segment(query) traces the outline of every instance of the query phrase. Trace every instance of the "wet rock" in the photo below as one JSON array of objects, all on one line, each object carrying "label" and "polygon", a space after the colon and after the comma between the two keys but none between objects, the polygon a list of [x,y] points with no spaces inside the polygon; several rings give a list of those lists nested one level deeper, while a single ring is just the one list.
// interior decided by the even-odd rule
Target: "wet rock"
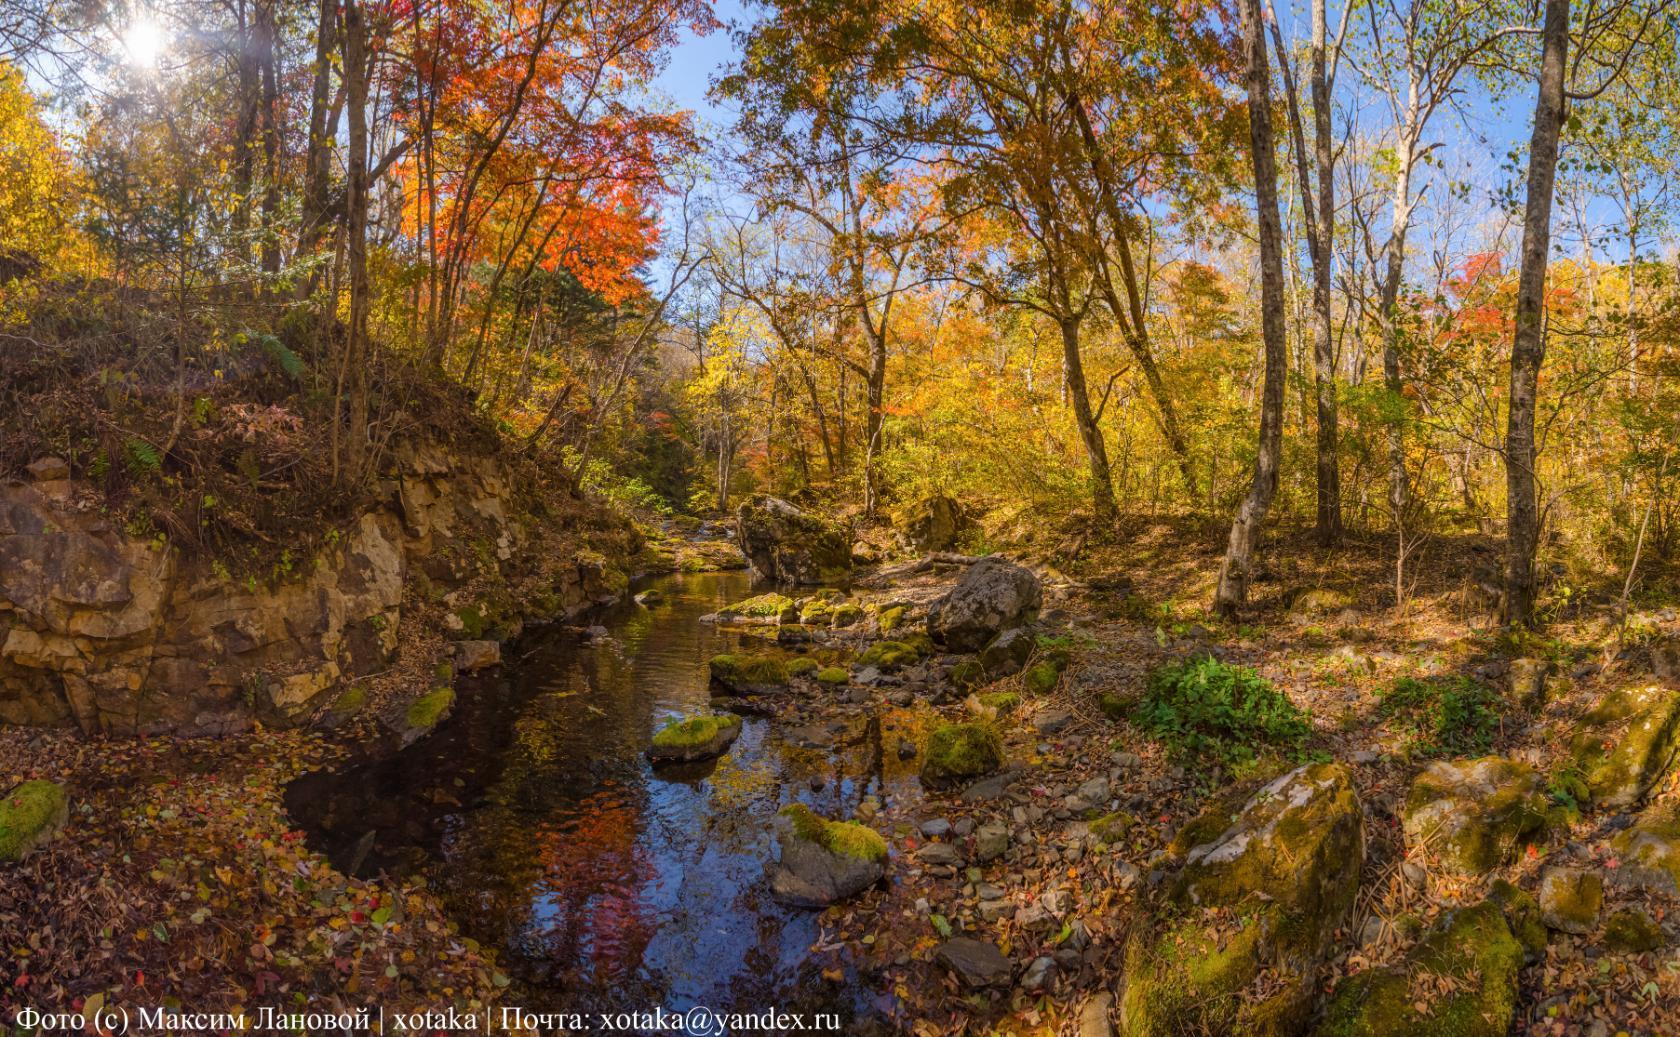
[{"label": "wet rock", "polygon": [[1434,855],[1447,870],[1475,876],[1514,858],[1520,845],[1538,835],[1544,829],[1547,804],[1541,776],[1526,764],[1498,756],[1469,761],[1438,761],[1426,769],[1413,781],[1404,806],[1403,826],[1410,853]]},{"label": "wet rock", "polygon": [[888,850],[881,836],[862,824],[824,819],[799,803],[784,808],[777,821],[780,860],[772,879],[772,894],[780,901],[802,907],[822,908],[858,893],[879,881],[884,876]]},{"label": "wet rock", "polygon": [[973,857],[978,864],[987,864],[1002,856],[1008,850],[1011,840],[1010,833],[1005,826],[995,823],[988,823],[977,828],[974,833]]},{"label": "wet rock", "polygon": [[929,608],[927,631],[934,643],[955,651],[979,651],[1001,631],[1024,624],[1035,616],[1042,602],[1042,589],[1037,576],[1027,569],[997,557],[985,557],[972,564],[952,589]]},{"label": "wet rock", "polygon": [[1575,764],[1582,771],[1595,807],[1623,808],[1637,805],[1652,787],[1671,773],[1680,761],[1680,691],[1653,685],[1628,688],[1606,694],[1579,722],[1570,746]]},{"label": "wet rock", "polygon": [[636,604],[645,608],[650,608],[664,603],[665,599],[663,593],[656,589],[649,589],[636,594],[633,599]]},{"label": "wet rock", "polygon": [[1584,934],[1596,928],[1603,902],[1603,880],[1597,871],[1570,868],[1554,867],[1542,873],[1539,898],[1541,920],[1548,928],[1574,934]]},{"label": "wet rock", "polygon": [[457,671],[464,673],[473,673],[501,663],[501,647],[499,642],[491,640],[465,640],[456,643],[455,664]]},{"label": "wet rock", "polygon": [[1022,977],[1021,986],[1029,992],[1040,992],[1047,988],[1054,976],[1057,964],[1054,958],[1047,956],[1039,956],[1029,964]]},{"label": "wet rock", "polygon": [[786,687],[790,678],[786,664],[779,658],[741,654],[722,654],[710,658],[708,665],[713,694],[738,695],[752,695],[773,693]]},{"label": "wet rock", "polygon": [[932,785],[948,785],[992,773],[1002,764],[1002,744],[997,732],[989,725],[978,723],[942,724],[931,733],[921,769],[921,780]]},{"label": "wet rock", "polygon": [[784,584],[817,584],[838,582],[850,572],[852,561],[852,539],[848,530],[804,511],[784,500],[766,495],[755,495],[741,504],[736,514],[737,542],[754,572],[763,578]]},{"label": "wet rock", "polygon": [[403,746],[410,745],[431,731],[452,712],[456,699],[455,693],[451,687],[437,687],[412,701],[401,716],[398,731]]},{"label": "wet rock", "polygon": [[926,844],[917,851],[917,860],[926,865],[958,868],[963,862],[963,856],[954,844],[940,842]]},{"label": "wet rock", "polygon": [[936,949],[936,958],[956,975],[964,985],[972,989],[1007,985],[1013,971],[1009,959],[993,944],[967,937],[957,937],[946,941]]},{"label": "wet rock", "polygon": [[[1499,908],[1488,901],[1452,912],[1414,948],[1402,965],[1364,971],[1339,983],[1313,1037],[1414,1037],[1426,1034],[1450,1034],[1454,1037],[1501,1037],[1509,1030],[1515,1010],[1519,975],[1524,963],[1524,949],[1511,933]],[[1427,1000],[1413,996],[1413,977],[1434,977]]]},{"label": "wet rock", "polygon": [[698,716],[671,721],[654,735],[648,753],[650,760],[656,764],[692,762],[713,759],[723,754],[739,736],[743,724],[739,717],[724,714]]},{"label": "wet rock", "polygon": [[62,830],[68,819],[68,797],[63,786],[44,780],[33,780],[22,783],[0,798],[0,862],[13,862],[21,860],[50,841]]},{"label": "wet rock", "polygon": [[[1232,821],[1229,803],[1217,802],[1173,844],[1190,843],[1180,868],[1134,926],[1126,947],[1120,1030],[1129,1037],[1166,1037],[1187,1032],[1281,1035],[1299,1032],[1310,1014],[1321,966],[1356,898],[1364,844],[1361,808],[1347,771],[1335,763],[1302,767],[1273,781],[1248,799]],[[1271,976],[1263,997],[1249,996],[1263,970]],[[1229,913],[1210,917],[1209,908],[1225,908]]]}]

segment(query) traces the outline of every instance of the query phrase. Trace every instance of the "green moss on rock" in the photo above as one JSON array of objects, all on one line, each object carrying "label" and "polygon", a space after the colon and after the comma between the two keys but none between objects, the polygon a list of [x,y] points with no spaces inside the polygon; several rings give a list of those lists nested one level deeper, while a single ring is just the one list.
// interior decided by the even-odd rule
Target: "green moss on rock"
[{"label": "green moss on rock", "polygon": [[897,669],[914,663],[919,659],[919,654],[914,646],[903,642],[887,640],[874,643],[858,656],[857,661],[859,665],[876,667],[885,670]]},{"label": "green moss on rock", "polygon": [[[1367,970],[1339,983],[1314,1037],[1414,1037],[1423,1033],[1448,1037],[1501,1037],[1508,1031],[1515,1011],[1519,974],[1524,962],[1524,948],[1511,933],[1498,906],[1486,902],[1450,913],[1413,951],[1404,966]],[[1424,974],[1452,979],[1451,985],[1436,983],[1433,995],[1424,1000],[1411,996],[1411,975]]]},{"label": "green moss on rock", "polygon": [[1652,787],[1673,772],[1680,760],[1680,691],[1653,685],[1627,688],[1609,693],[1580,720],[1571,744],[1572,755],[1596,806],[1622,808],[1636,805]]},{"label": "green moss on rock", "polygon": [[409,728],[419,730],[430,729],[440,722],[455,703],[455,694],[452,688],[446,687],[438,687],[419,697],[410,704],[405,714],[405,719]]},{"label": "green moss on rock", "polygon": [[857,624],[864,616],[864,610],[859,606],[853,603],[844,603],[833,607],[831,622],[835,628],[846,628]]},{"label": "green moss on rock", "polygon": [[799,620],[799,612],[793,600],[785,595],[774,593],[765,593],[739,601],[718,610],[717,617],[725,619],[749,619],[753,620],[791,622]]},{"label": "green moss on rock", "polygon": [[799,623],[807,625],[826,625],[832,617],[833,609],[827,601],[819,599],[812,599],[805,602],[799,612]]},{"label": "green moss on rock", "polygon": [[997,731],[988,724],[978,723],[941,724],[931,734],[925,751],[921,773],[922,780],[932,784],[948,784],[986,775],[998,769],[1002,762],[1002,743]]},{"label": "green moss on rock", "polygon": [[330,707],[330,711],[334,714],[341,717],[348,717],[357,714],[365,707],[367,700],[367,691],[364,685],[357,684],[350,687],[340,694]]},{"label": "green moss on rock", "polygon": [[1490,888],[1488,900],[1500,908],[1512,934],[1522,945],[1526,953],[1532,957],[1536,957],[1543,953],[1547,942],[1547,933],[1540,917],[1540,908],[1534,897],[1506,879],[1497,879]]},{"label": "green moss on rock", "polygon": [[649,753],[655,762],[686,762],[712,758],[724,752],[740,733],[742,721],[738,717],[726,714],[706,714],[670,721],[653,736]]},{"label": "green moss on rock", "polygon": [[1658,949],[1665,944],[1664,934],[1656,922],[1645,911],[1635,908],[1624,908],[1611,914],[1605,922],[1604,939],[1606,946],[1619,953],[1642,953]]},{"label": "green moss on rock", "polygon": [[1090,830],[1103,844],[1111,844],[1124,838],[1136,821],[1134,816],[1124,811],[1118,811],[1098,818],[1090,823]]},{"label": "green moss on rock", "polygon": [[22,783],[0,799],[0,862],[18,861],[49,839],[66,823],[68,816],[68,799],[63,786],[45,780],[33,780]]},{"label": "green moss on rock", "polygon": [[1472,761],[1439,761],[1420,773],[1409,789],[1403,813],[1403,826],[1409,850],[1435,856],[1445,868],[1460,874],[1476,876],[1513,859],[1521,845],[1538,837],[1545,829],[1548,804],[1540,775],[1525,763],[1500,757],[1488,757]]},{"label": "green moss on rock", "polygon": [[1029,666],[1023,673],[1021,679],[1023,687],[1030,693],[1036,695],[1045,695],[1054,690],[1060,680],[1065,664],[1054,659],[1042,659]]},{"label": "green moss on rock", "polygon": [[1680,806],[1650,808],[1635,824],[1614,836],[1610,846],[1620,860],[1622,879],[1680,896]]},{"label": "green moss on rock", "polygon": [[1100,710],[1109,720],[1118,721],[1127,719],[1135,705],[1135,699],[1129,698],[1110,692],[1105,692],[1100,695],[1098,704]]},{"label": "green moss on rock", "polygon": [[834,666],[821,669],[815,674],[815,678],[819,683],[827,685],[841,685],[849,682],[849,671],[843,667]]},{"label": "green moss on rock", "polygon": [[903,621],[907,610],[906,606],[898,605],[881,610],[878,616],[878,623],[881,633],[890,633],[899,627]]},{"label": "green moss on rock", "polygon": [[781,659],[764,655],[722,654],[713,657],[708,663],[711,680],[729,690],[743,694],[772,689],[787,684],[789,675],[786,663]]},{"label": "green moss on rock", "polygon": [[780,813],[789,820],[796,835],[834,853],[872,862],[884,861],[888,854],[888,844],[877,832],[860,823],[836,821],[821,817],[801,803],[793,803],[783,808]]},{"label": "green moss on rock", "polygon": [[820,667],[818,661],[807,656],[801,656],[789,660],[786,664],[787,673],[791,676],[801,676],[816,672]]},{"label": "green moss on rock", "polygon": [[955,664],[949,672],[949,680],[958,690],[967,691],[980,686],[985,683],[985,673],[982,664],[976,659],[964,659]]},{"label": "green moss on rock", "polygon": [[1013,692],[1002,691],[983,694],[978,697],[979,703],[983,706],[996,711],[1001,714],[1007,714],[1013,712],[1019,705],[1021,701],[1019,694]]}]

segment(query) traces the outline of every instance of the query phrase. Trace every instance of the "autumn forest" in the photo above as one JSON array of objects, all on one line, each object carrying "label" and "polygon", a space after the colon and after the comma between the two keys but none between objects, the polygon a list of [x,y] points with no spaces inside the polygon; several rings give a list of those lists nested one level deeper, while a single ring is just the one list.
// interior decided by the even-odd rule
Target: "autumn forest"
[{"label": "autumn forest", "polygon": [[0,1033],[411,1032],[1342,1037],[1680,1034],[1680,4],[1664,0],[333,0],[0,0]]}]

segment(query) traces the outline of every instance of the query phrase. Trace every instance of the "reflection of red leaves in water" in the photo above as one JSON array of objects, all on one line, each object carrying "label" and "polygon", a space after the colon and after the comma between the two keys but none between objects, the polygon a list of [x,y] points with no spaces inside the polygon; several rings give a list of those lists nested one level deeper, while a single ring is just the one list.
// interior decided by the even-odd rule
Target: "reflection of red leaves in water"
[{"label": "reflection of red leaves in water", "polygon": [[544,827],[537,832],[535,851],[552,894],[543,898],[545,913],[536,921],[542,930],[534,935],[546,954],[556,962],[587,960],[596,983],[634,973],[657,930],[657,920],[651,917],[639,891],[652,874],[636,843],[642,823],[636,805],[623,796],[623,789],[609,786],[594,794],[567,828]]}]

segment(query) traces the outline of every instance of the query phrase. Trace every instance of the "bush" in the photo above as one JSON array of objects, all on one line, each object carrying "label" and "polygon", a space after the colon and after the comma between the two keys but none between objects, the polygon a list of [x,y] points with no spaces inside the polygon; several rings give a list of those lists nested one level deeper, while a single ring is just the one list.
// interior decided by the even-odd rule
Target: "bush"
[{"label": "bush", "polygon": [[1496,691],[1468,678],[1460,676],[1451,678],[1417,679],[1401,677],[1384,693],[1378,714],[1393,721],[1407,736],[1407,749],[1414,756],[1460,755],[1479,755],[1487,752],[1499,725],[1501,698]]},{"label": "bush", "polygon": [[1163,666],[1151,675],[1146,693],[1134,711],[1132,721],[1182,758],[1210,757],[1226,763],[1248,762],[1256,758],[1256,745],[1298,751],[1312,732],[1307,713],[1297,708],[1251,668],[1230,665],[1206,655],[1180,663]]}]

